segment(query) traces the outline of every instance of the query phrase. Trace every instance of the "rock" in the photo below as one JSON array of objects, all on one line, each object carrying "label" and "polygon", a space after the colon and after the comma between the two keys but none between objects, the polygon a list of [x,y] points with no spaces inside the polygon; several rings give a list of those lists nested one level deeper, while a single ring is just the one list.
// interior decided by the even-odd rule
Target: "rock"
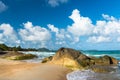
[{"label": "rock", "polygon": [[69,48],[60,48],[53,57],[52,61],[53,60],[57,60],[63,58],[67,58],[77,60],[85,60],[90,58],[88,57],[87,56],[83,54],[79,51]]},{"label": "rock", "polygon": [[89,61],[89,57],[87,57],[87,56],[83,54],[79,51],[73,49],[67,48],[60,48],[53,57],[51,61],[52,63],[61,65],[65,66],[74,70],[79,69],[84,69],[85,66],[88,65]]},{"label": "rock", "polygon": [[118,61],[114,58],[106,55],[104,56],[103,56],[99,58],[90,58],[94,60],[95,65],[113,65],[111,64],[116,65],[117,65]]},{"label": "rock", "polygon": [[6,59],[13,60],[23,60],[30,59],[37,58],[37,56],[32,54],[26,54],[22,55],[12,56],[6,58]]},{"label": "rock", "polygon": [[54,56],[50,56],[48,57],[43,59],[41,63],[45,63],[51,61],[53,57]]},{"label": "rock", "polygon": [[[84,54],[83,54],[79,51],[69,48],[60,48],[53,57],[50,57],[43,59],[42,63],[43,61],[43,63],[50,62],[54,64],[56,64],[64,66],[69,68],[73,70],[80,69],[87,69],[91,66],[97,65],[106,66],[112,65],[114,65],[112,64],[117,65],[118,62],[117,61],[115,58],[108,56],[107,55],[99,58],[93,57],[89,57]],[[94,70],[98,71],[103,68],[94,68]],[[103,71],[104,73],[104,70]]]},{"label": "rock", "polygon": [[30,59],[37,58],[37,56],[32,54],[25,54],[15,51],[9,51],[9,52],[3,55],[2,58],[12,60],[21,60]]},{"label": "rock", "polygon": [[94,72],[105,73],[109,73],[114,71],[115,73],[116,69],[112,66],[107,66],[103,65],[105,66],[97,65],[95,65],[88,68],[94,71]]}]

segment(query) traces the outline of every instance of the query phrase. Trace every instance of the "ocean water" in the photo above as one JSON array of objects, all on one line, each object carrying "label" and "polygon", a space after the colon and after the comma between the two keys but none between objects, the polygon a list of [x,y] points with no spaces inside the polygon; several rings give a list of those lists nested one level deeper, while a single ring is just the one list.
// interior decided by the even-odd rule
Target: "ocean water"
[{"label": "ocean water", "polygon": [[22,61],[28,62],[32,62],[36,63],[40,62],[45,58],[51,56],[52,56],[56,53],[54,52],[42,52],[30,51],[26,51],[28,52],[24,52],[22,53],[29,54],[34,54],[38,56],[38,58],[28,60],[24,60]]},{"label": "ocean water", "polygon": [[[93,56],[98,57],[102,56],[107,55],[111,56],[119,60],[120,60],[120,51],[81,51],[82,53],[88,56]],[[40,60],[40,61],[46,57],[52,56],[56,53],[54,52],[39,52],[31,51],[27,51],[29,52],[24,52],[22,53],[29,54],[34,54],[38,56],[38,60]]]},{"label": "ocean water", "polygon": [[[120,66],[115,66],[116,71],[108,73],[96,73],[90,70],[76,71],[74,71],[66,75],[67,79],[68,80],[120,80]],[[93,56],[98,57],[102,56],[107,55],[111,56],[119,60],[120,60],[120,51],[80,51],[83,53],[87,55],[88,56]],[[38,56],[38,58],[37,59],[27,60],[25,61],[32,62],[41,62],[45,57],[52,56],[56,53],[54,52],[22,52],[26,54],[27,54],[31,53],[29,54],[34,54]]]},{"label": "ocean water", "polygon": [[93,56],[98,57],[106,55],[108,55],[117,59],[120,60],[120,51],[115,50],[113,51],[80,51],[83,53],[87,55],[88,56]]}]

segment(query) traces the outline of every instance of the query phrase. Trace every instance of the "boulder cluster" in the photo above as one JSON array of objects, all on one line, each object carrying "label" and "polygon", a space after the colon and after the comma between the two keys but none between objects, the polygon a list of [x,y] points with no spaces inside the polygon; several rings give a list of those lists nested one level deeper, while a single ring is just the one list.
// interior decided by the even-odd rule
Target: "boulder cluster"
[{"label": "boulder cluster", "polygon": [[83,69],[92,68],[97,71],[97,68],[95,67],[94,69],[93,66],[103,66],[117,65],[118,61],[114,58],[106,55],[98,58],[89,56],[87,56],[79,51],[69,48],[60,48],[56,53],[54,56],[46,57],[48,58],[43,59],[42,63],[50,62],[54,64],[62,65],[69,68],[73,70],[79,69]]}]

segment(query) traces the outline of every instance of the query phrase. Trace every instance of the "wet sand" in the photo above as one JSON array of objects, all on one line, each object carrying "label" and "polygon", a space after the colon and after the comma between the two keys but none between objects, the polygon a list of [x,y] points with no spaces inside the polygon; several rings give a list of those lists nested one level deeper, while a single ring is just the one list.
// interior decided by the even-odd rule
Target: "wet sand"
[{"label": "wet sand", "polygon": [[64,67],[58,65],[54,65],[49,63],[50,64],[35,63],[31,63],[16,61],[12,61],[8,60],[0,59],[0,80],[66,80],[66,75],[69,71],[70,73],[70,70]]}]

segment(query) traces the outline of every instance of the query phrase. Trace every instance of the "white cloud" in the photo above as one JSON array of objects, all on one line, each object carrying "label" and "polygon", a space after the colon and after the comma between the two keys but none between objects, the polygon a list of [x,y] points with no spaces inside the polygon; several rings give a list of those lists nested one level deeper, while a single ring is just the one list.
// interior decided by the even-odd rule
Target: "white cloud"
[{"label": "white cloud", "polygon": [[118,36],[117,41],[120,42],[120,37],[119,38]]},{"label": "white cloud", "polygon": [[78,12],[80,11],[76,9],[74,10],[73,11],[71,16],[68,17],[73,20],[74,23],[70,26],[67,27],[68,32],[70,32],[71,33],[74,40],[74,42],[78,42],[80,41],[80,37],[85,36],[89,39],[85,41],[90,42],[99,43],[102,42],[109,42],[115,40],[113,41],[117,41],[117,37],[120,36],[120,20],[115,18],[115,17],[103,14],[102,13],[102,17],[106,20],[98,20],[96,21],[96,25],[92,24],[92,22],[90,18],[81,16],[80,12]]},{"label": "white cloud", "polygon": [[[0,43],[12,43],[21,44],[25,46],[26,45],[29,47],[33,47],[34,45],[35,49],[37,45],[37,48],[41,47],[52,46],[56,47],[57,46],[61,47],[62,46],[67,47],[65,46],[72,47],[81,46],[81,44],[82,42],[86,44],[99,43],[116,42],[120,42],[120,19],[115,18],[115,17],[103,14],[102,15],[104,19],[105,20],[97,20],[95,24],[93,24],[90,18],[82,16],[81,15],[79,11],[80,10],[75,9],[69,17],[73,21],[72,25],[65,26],[67,27],[62,29],[61,29],[57,27],[53,26],[55,25],[49,24],[47,25],[49,29],[39,26],[35,26],[31,23],[33,22],[28,22],[23,24],[24,26],[24,28],[23,29],[19,29],[18,36],[19,37],[17,37],[15,32],[12,26],[8,24],[1,24],[0,27]],[[20,40],[16,39],[18,38],[21,37],[21,39]],[[90,43],[87,43],[88,42]]]},{"label": "white cloud", "polygon": [[97,36],[91,36],[93,37],[88,37],[90,38],[86,41],[89,42],[95,43],[106,42],[110,42],[110,38],[109,37],[99,36],[95,37]]},{"label": "white cloud", "polygon": [[60,45],[66,44],[66,41],[58,41],[60,42],[56,42],[55,44]]},{"label": "white cloud", "polygon": [[72,34],[72,40],[73,38],[72,43],[74,43],[74,44],[80,41],[80,37],[83,36],[88,36],[92,34],[93,32],[94,25],[93,25],[91,20],[89,19],[91,18],[81,16],[79,10],[75,9],[75,11],[74,9],[71,16],[68,17],[73,20],[74,23],[70,26],[70,24],[67,28],[67,31]]},{"label": "white cloud", "polygon": [[67,3],[69,1],[67,0],[48,0],[48,4],[49,4],[53,7],[59,6],[59,4]]},{"label": "white cloud", "polygon": [[0,13],[4,11],[8,8],[1,0],[0,3]]},{"label": "white cloud", "polygon": [[53,25],[49,24],[47,25],[49,29],[53,32],[58,33],[59,31],[60,30]]},{"label": "white cloud", "polygon": [[17,39],[18,41],[17,36],[13,28],[10,24],[1,24],[0,27],[0,43],[6,43],[10,45],[16,44]]},{"label": "white cloud", "polygon": [[112,20],[116,20],[115,17],[104,14],[102,14],[102,17],[105,19],[110,21],[110,20],[114,21]]},{"label": "white cloud", "polygon": [[56,38],[58,40],[63,40],[65,38],[65,34],[66,34],[64,29],[59,29],[53,25],[49,24],[48,23],[48,28],[53,32],[55,32]]},{"label": "white cloud", "polygon": [[53,37],[55,41],[54,41],[56,46],[57,45],[67,46],[67,43],[72,44],[68,42],[72,40],[72,36],[68,33],[66,29],[60,29],[56,27],[53,25],[49,24],[48,26],[51,31],[51,33],[52,31],[54,35],[55,33],[55,37]]},{"label": "white cloud", "polygon": [[[75,11],[74,9],[71,16],[68,17],[74,21],[74,22],[70,27],[69,25],[67,29],[68,31],[69,32],[74,36],[77,37],[88,35],[91,35],[93,29],[93,25],[91,20],[87,17],[85,17],[81,16],[79,10],[75,9]],[[79,41],[78,37],[77,40],[78,41]]]},{"label": "white cloud", "polygon": [[24,29],[20,29],[19,32],[20,35],[23,41],[27,42],[27,41],[32,43],[35,44],[39,44],[37,43],[41,44],[42,47],[45,47],[45,45],[48,40],[50,40],[51,36],[50,32],[45,28],[44,28],[40,26],[33,26],[32,22],[28,22],[23,24],[24,25]]}]

